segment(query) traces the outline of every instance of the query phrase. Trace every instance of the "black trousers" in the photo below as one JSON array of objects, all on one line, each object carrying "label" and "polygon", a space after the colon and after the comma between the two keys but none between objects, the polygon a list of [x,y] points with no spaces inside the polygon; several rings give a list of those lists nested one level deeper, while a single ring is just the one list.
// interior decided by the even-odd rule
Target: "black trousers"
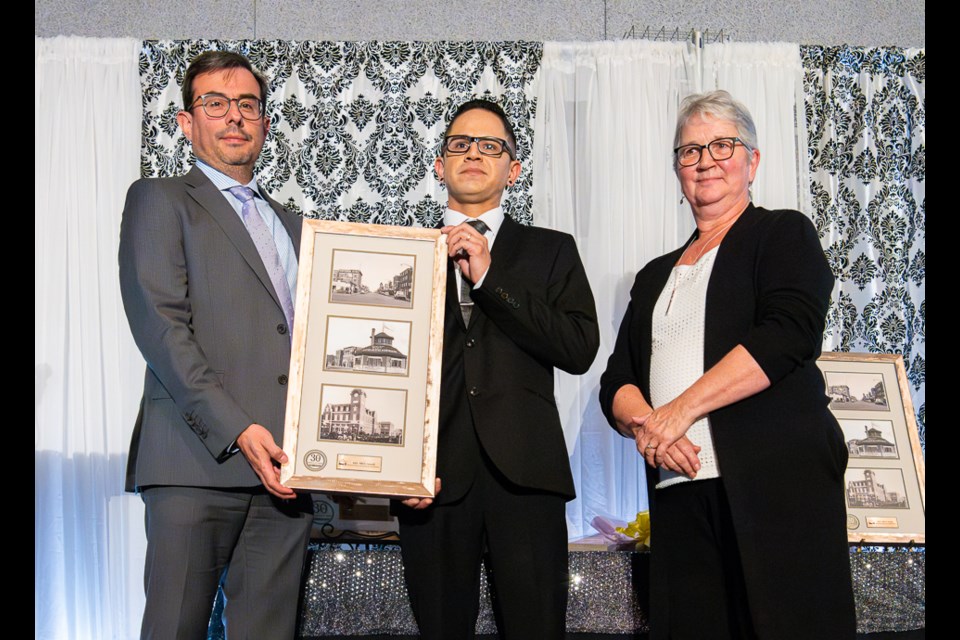
[{"label": "black trousers", "polygon": [[494,611],[501,637],[507,640],[547,640],[564,638],[568,582],[568,562],[565,499],[558,495],[527,490],[512,484],[484,456],[473,485],[462,499],[452,504],[435,504],[419,512],[399,505],[400,536],[405,575],[412,606],[422,637],[428,640],[453,640],[474,638],[479,605],[480,563],[485,556],[491,582]]},{"label": "black trousers", "polygon": [[692,640],[707,638],[714,640],[746,640],[757,637],[751,621],[741,560],[728,502],[721,478],[681,483],[656,491],[656,512],[652,515],[651,550],[651,639]]}]

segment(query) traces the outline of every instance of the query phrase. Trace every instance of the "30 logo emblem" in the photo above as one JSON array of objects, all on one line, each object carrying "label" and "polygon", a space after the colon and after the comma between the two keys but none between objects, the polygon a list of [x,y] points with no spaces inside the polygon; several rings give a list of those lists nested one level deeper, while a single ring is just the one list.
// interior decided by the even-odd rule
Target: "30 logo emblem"
[{"label": "30 logo emblem", "polygon": [[321,450],[310,450],[304,455],[303,462],[308,469],[312,471],[318,471],[323,469],[327,463],[327,457]]}]

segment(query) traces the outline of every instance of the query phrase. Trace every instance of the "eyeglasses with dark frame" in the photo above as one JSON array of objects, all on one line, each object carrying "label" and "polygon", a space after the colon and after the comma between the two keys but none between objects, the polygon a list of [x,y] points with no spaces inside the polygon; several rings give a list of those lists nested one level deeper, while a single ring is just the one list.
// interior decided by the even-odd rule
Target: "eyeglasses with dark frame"
[{"label": "eyeglasses with dark frame", "polygon": [[462,155],[467,153],[473,143],[477,143],[477,148],[480,154],[499,158],[505,151],[513,161],[516,157],[515,153],[506,140],[500,138],[489,136],[451,135],[444,138],[443,150],[450,155]]},{"label": "eyeglasses with dark frame", "polygon": [[190,109],[196,108],[198,100],[201,104],[204,112],[209,118],[222,118],[226,116],[232,103],[236,102],[239,113],[245,120],[254,121],[259,120],[264,114],[264,104],[260,99],[250,96],[235,98],[230,98],[218,93],[207,93],[198,97]]},{"label": "eyeglasses with dark frame", "polygon": [[704,145],[691,144],[678,147],[673,149],[680,167],[687,167],[697,165],[701,161],[703,149],[707,149],[711,157],[715,161],[727,160],[733,156],[737,143],[750,151],[751,147],[745,143],[738,137],[726,137],[716,139]]}]

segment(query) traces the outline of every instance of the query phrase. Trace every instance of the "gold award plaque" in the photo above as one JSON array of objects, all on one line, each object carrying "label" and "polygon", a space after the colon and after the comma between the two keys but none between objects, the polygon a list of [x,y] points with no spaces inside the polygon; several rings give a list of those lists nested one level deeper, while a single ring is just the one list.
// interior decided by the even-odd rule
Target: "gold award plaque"
[{"label": "gold award plaque", "polygon": [[866,517],[866,526],[869,528],[899,528],[898,520],[896,517]]},{"label": "gold award plaque", "polygon": [[336,468],[342,470],[363,471],[380,473],[382,468],[382,457],[377,456],[338,454]]}]

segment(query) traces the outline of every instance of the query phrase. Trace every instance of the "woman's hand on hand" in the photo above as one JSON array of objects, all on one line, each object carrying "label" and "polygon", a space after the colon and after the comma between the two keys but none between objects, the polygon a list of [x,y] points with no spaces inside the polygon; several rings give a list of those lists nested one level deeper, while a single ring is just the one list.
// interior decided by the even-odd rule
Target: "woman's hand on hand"
[{"label": "woman's hand on hand", "polygon": [[682,436],[676,443],[669,447],[664,455],[664,462],[659,466],[684,475],[692,479],[696,477],[701,465],[697,454],[701,451],[701,447],[693,444],[686,436]]},{"label": "woman's hand on hand", "polygon": [[[700,468],[693,445],[684,436],[697,417],[689,415],[676,400],[657,408],[646,416],[634,418],[633,430],[638,450],[650,466],[657,467],[663,466],[675,470],[678,465],[688,476],[690,470],[695,471]],[[682,437],[685,443],[678,444]],[[681,463],[681,459],[686,460],[686,465]]]}]

